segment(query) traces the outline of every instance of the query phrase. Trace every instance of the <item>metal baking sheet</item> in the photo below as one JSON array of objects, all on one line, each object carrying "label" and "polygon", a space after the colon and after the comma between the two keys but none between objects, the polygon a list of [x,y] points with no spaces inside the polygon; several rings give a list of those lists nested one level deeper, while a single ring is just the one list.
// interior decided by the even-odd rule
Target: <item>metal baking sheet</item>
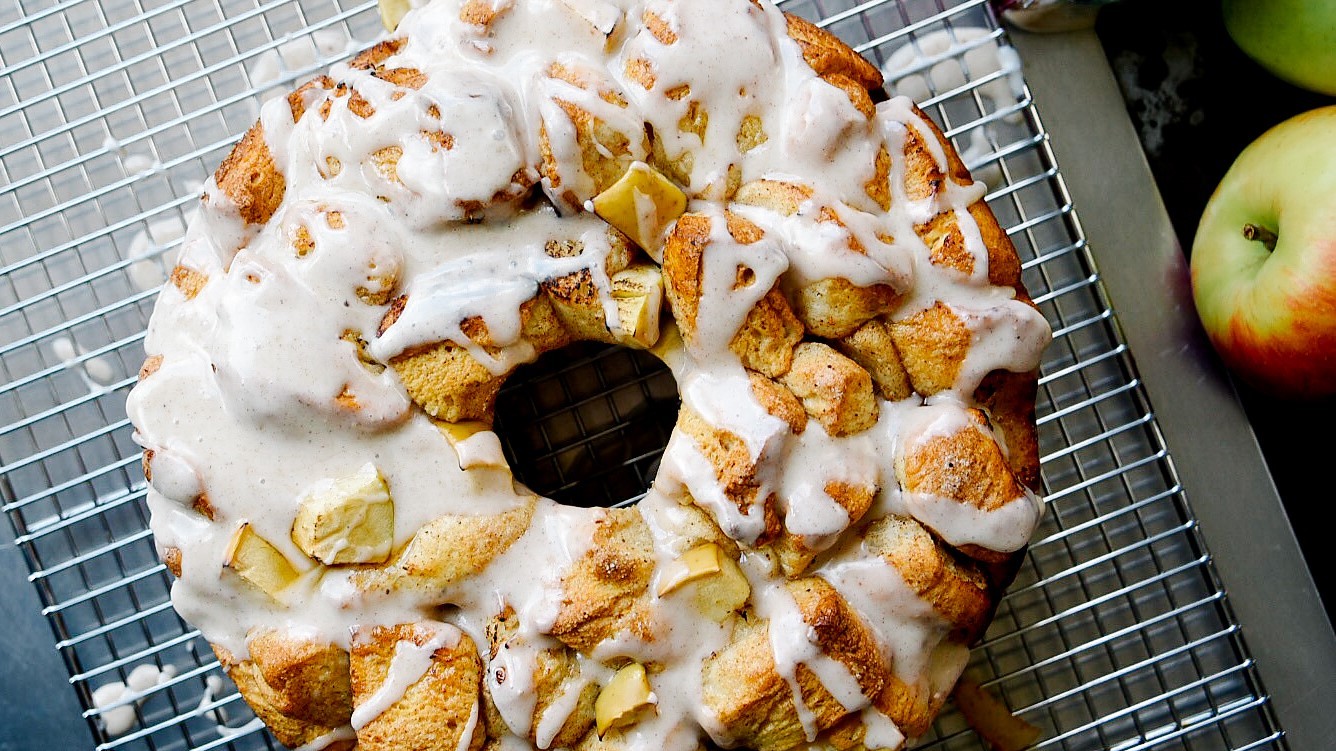
[{"label": "metal baking sheet", "polygon": [[[43,702],[31,711],[58,713],[66,728],[80,724],[96,749],[278,748],[245,707],[200,635],[171,611],[168,575],[154,552],[143,501],[145,486],[122,403],[141,362],[143,329],[202,182],[256,115],[259,101],[351,54],[379,31],[374,4],[320,0],[15,0],[0,8],[0,401],[0,494],[18,554],[33,592],[28,650],[51,650],[39,678],[65,685],[67,702]],[[889,91],[915,95],[990,189],[987,199],[1019,249],[1026,283],[1057,334],[1043,364],[1038,412],[1047,517],[993,625],[974,651],[969,672],[1042,733],[1037,749],[1281,749],[1287,743],[1184,489],[1093,257],[1009,35],[983,0],[871,0],[865,3],[791,0],[783,8],[821,22],[887,70]],[[589,497],[594,488],[606,504],[634,499],[651,477],[675,407],[671,377],[629,350],[586,349],[528,366],[507,391],[500,422],[517,475],[554,496]],[[940,749],[983,749],[982,741],[950,710],[920,745]],[[94,693],[136,671],[156,680],[109,703],[95,704]],[[3,674],[4,701],[20,701],[24,682]]]}]

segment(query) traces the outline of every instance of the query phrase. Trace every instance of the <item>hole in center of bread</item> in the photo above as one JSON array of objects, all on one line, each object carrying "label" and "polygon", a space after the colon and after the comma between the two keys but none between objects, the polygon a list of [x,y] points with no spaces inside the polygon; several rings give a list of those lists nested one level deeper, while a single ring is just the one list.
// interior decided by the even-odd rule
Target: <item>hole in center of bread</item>
[{"label": "hole in center of bread", "polygon": [[662,453],[675,424],[680,403],[676,383],[668,367],[648,352],[615,345],[581,343],[550,352],[511,374],[496,401],[494,427],[516,478],[535,492],[566,505],[584,507],[613,507],[633,504],[642,497],[654,479]]}]

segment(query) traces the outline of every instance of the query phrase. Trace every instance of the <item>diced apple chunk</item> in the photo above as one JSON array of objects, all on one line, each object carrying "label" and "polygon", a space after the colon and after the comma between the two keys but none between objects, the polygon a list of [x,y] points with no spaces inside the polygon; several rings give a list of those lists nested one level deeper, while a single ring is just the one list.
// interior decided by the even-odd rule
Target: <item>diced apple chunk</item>
[{"label": "diced apple chunk", "polygon": [[633,662],[620,669],[599,694],[595,702],[595,725],[598,736],[602,738],[610,729],[629,726],[637,722],[648,712],[656,709],[657,699],[651,688],[645,668],[642,664]]},{"label": "diced apple chunk", "polygon": [[252,529],[250,523],[243,523],[236,531],[230,541],[224,557],[224,571],[230,571],[275,599],[280,599],[280,593],[299,578],[300,574],[287,558],[276,548]]},{"label": "diced apple chunk", "polygon": [[723,550],[716,543],[705,543],[690,550],[666,566],[658,588],[658,594],[662,596],[671,593],[687,583],[709,576],[717,574],[723,570]]},{"label": "diced apple chunk", "polygon": [[750,584],[738,564],[715,543],[704,543],[688,551],[665,567],[658,589],[659,596],[667,595],[689,584],[695,584],[694,599],[696,606],[708,617],[719,623],[743,606],[750,595]]},{"label": "diced apple chunk", "polygon": [[383,27],[389,31],[394,31],[403,17],[411,8],[411,0],[378,0],[378,6]]},{"label": "diced apple chunk", "polygon": [[636,160],[618,181],[592,199],[594,213],[628,236],[657,262],[661,262],[664,232],[670,224],[685,212],[687,200],[682,190],[669,179],[645,163]]},{"label": "diced apple chunk", "polygon": [[291,535],[294,543],[309,556],[327,565],[377,563],[388,560],[393,546],[394,507],[385,478],[373,464],[367,463],[352,474],[318,484],[300,502]]},{"label": "diced apple chunk", "polygon": [[646,348],[653,347],[658,340],[660,329],[660,315],[663,297],[663,276],[657,265],[646,263],[635,263],[611,277],[611,295],[617,306],[621,329],[626,344],[637,344]]}]

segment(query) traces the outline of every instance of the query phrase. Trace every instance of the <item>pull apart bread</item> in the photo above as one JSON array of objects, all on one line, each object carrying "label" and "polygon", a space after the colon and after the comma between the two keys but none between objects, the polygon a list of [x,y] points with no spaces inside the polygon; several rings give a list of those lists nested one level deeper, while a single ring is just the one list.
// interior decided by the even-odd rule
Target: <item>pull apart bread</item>
[{"label": "pull apart bread", "polygon": [[[372,48],[264,106],[259,119],[212,176],[151,320],[145,364],[127,405],[143,453],[153,534],[174,579],[174,607],[205,636],[244,697],[281,743],[300,749],[900,749],[928,730],[987,624],[1041,515],[1034,410],[1037,365],[1052,333],[1022,286],[1017,254],[942,132],[908,99],[873,100],[882,83],[876,68],[828,33],[761,0],[436,0],[412,9]],[[648,496],[628,509],[574,508],[544,499],[514,480],[491,425],[498,388],[516,367],[573,342],[591,340],[651,350],[673,369],[681,395],[681,413]]]}]

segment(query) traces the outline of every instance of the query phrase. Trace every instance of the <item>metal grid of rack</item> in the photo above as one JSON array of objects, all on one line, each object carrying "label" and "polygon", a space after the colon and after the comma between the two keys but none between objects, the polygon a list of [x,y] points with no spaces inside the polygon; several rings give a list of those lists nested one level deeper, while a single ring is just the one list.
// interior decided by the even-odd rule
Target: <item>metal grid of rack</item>
[{"label": "metal grid of rack", "polygon": [[[169,606],[170,577],[155,555],[144,505],[145,484],[122,403],[142,359],[143,329],[203,180],[253,120],[261,101],[353,52],[380,31],[374,3],[304,0],[7,0],[0,8],[0,426],[0,497],[97,749],[278,748],[225,679],[207,644]],[[886,70],[888,91],[912,95],[943,127],[977,177],[990,184],[989,202],[1021,253],[1026,284],[1056,331],[1043,365],[1038,406],[1047,518],[968,671],[1019,715],[1043,729],[1037,749],[1284,749],[1284,738],[1215,573],[1087,248],[1081,228],[1006,36],[985,0],[789,0],[783,8],[821,22]],[[573,503],[628,502],[644,491],[677,407],[672,379],[655,362],[623,349],[590,349],[528,366],[502,397],[497,420],[518,475],[537,489]],[[939,749],[980,749],[981,741],[949,710],[921,745]],[[152,665],[154,680],[98,706],[94,692]],[[109,728],[112,712],[134,714],[124,728]]]}]

